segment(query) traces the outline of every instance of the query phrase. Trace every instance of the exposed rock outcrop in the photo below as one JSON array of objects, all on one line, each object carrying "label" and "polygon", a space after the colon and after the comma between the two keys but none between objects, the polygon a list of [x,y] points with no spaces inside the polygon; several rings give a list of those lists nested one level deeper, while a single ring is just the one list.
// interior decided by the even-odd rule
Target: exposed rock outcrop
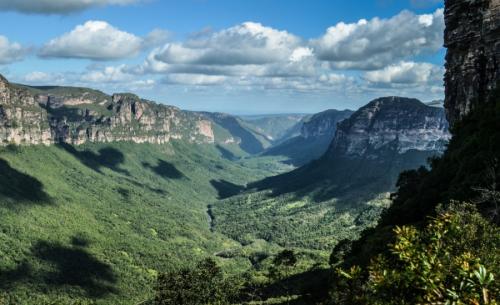
[{"label": "exposed rock outcrop", "polygon": [[303,123],[301,130],[301,136],[305,138],[315,137],[330,136],[332,139],[336,130],[337,123],[338,123],[347,118],[353,113],[353,111],[347,110],[339,111],[341,110],[327,110],[322,112],[321,112],[314,115]]},{"label": "exposed rock outcrop", "polygon": [[200,114],[182,111],[175,107],[158,104],[140,98],[132,94],[116,94],[109,96],[101,92],[85,88],[45,87],[30,87],[10,84],[6,79],[0,76],[0,145],[15,144],[48,144],[59,143],[82,144],[86,142],[102,142],[125,141],[160,144],[165,143],[172,139],[182,139],[192,142],[209,143],[214,142],[214,136],[212,128],[212,122]]},{"label": "exposed rock outcrop", "polygon": [[214,112],[212,113],[206,112],[199,113],[216,124],[224,130],[224,132],[215,133],[215,138],[217,143],[226,144],[237,144],[244,152],[251,154],[256,154],[262,152],[269,143],[269,142],[264,135],[258,133],[247,126],[244,121],[237,117],[229,114]]},{"label": "exposed rock outcrop", "polygon": [[360,157],[377,159],[379,151],[391,151],[399,154],[403,154],[411,150],[420,151],[429,151],[442,152],[445,148],[446,144],[450,137],[444,111],[442,108],[430,107],[415,99],[396,97],[386,97],[374,100],[354,113],[350,118],[343,121],[338,125],[335,137],[330,148],[329,154],[338,157]]},{"label": "exposed rock outcrop", "polygon": [[446,72],[445,76],[446,90],[445,106],[447,111],[447,116],[451,124],[470,112],[475,106],[487,100],[500,79],[500,0],[445,0],[445,21],[446,25],[445,36],[445,45],[448,49],[446,56]]},{"label": "exposed rock outcrop", "polygon": [[349,110],[327,110],[306,118],[302,124],[299,134],[268,149],[264,154],[269,155],[284,156],[288,158],[283,162],[297,166],[303,165],[322,156],[328,148],[335,134],[337,124],[341,121],[349,117],[353,112]]}]

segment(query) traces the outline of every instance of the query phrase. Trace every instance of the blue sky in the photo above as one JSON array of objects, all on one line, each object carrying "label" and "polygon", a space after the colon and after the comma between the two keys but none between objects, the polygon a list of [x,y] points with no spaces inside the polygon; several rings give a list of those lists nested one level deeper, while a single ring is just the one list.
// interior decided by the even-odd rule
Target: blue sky
[{"label": "blue sky", "polygon": [[221,111],[242,114],[297,112],[311,113],[327,109],[358,108],[377,96],[398,95],[414,97],[427,101],[443,97],[442,81],[444,50],[442,46],[442,2],[434,0],[306,1],[294,0],[213,1],[209,0],[166,1],[162,0],[0,0],[0,72],[12,81],[36,85],[56,84],[94,87],[108,93],[131,91],[149,99],[193,110]]}]

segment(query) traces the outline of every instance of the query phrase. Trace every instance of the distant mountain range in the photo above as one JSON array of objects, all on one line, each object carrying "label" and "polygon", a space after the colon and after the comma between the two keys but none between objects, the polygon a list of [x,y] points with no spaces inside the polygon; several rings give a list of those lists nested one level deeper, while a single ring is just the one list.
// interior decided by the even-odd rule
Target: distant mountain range
[{"label": "distant mountain range", "polygon": [[347,118],[354,112],[347,110],[340,111],[338,110],[328,110],[305,118],[300,123],[300,128],[297,134],[284,140],[280,143],[268,149],[262,154],[270,156],[285,156],[287,159],[283,162],[298,166],[303,165],[322,156],[326,151],[334,137],[338,123]]},{"label": "distant mountain range", "polygon": [[[0,211],[4,216],[0,230],[6,233],[20,223],[29,223],[23,229],[24,235],[9,235],[7,246],[1,249],[9,263],[0,265],[0,272],[5,282],[23,281],[25,289],[53,287],[54,278],[45,277],[53,255],[66,254],[86,259],[87,264],[101,264],[108,271],[103,275],[111,298],[121,301],[131,297],[114,292],[128,290],[136,299],[159,270],[214,254],[224,257],[227,267],[248,269],[260,257],[265,257],[285,247],[293,247],[321,256],[341,239],[354,238],[364,229],[375,224],[380,214],[389,204],[388,196],[400,171],[424,165],[427,158],[441,153],[449,137],[443,109],[426,105],[414,99],[391,97],[376,99],[355,112],[348,110],[329,110],[313,115],[292,114],[242,117],[221,113],[184,111],[172,106],[155,103],[127,93],[109,95],[87,88],[61,87],[35,87],[12,84],[0,76]],[[97,288],[87,286],[85,276],[64,265],[60,274],[54,273],[56,278],[76,278],[73,289],[95,292]],[[20,206],[40,206],[27,213],[18,213]],[[65,294],[64,285],[52,291],[58,297]],[[17,288],[11,287],[10,293],[17,295]]]},{"label": "distant mountain range", "polygon": [[272,143],[278,143],[291,137],[299,133],[304,120],[312,115],[307,114],[272,114],[268,115],[263,115],[241,116],[239,117],[247,123],[249,127],[260,133],[265,135]]}]

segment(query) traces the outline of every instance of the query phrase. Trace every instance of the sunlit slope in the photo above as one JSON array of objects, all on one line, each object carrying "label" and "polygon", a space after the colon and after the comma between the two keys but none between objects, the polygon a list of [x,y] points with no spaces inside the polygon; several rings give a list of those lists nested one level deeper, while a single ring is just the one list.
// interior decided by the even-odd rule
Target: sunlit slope
[{"label": "sunlit slope", "polygon": [[[295,170],[250,184],[246,193],[218,202],[213,209],[216,230],[244,243],[256,239],[263,239],[284,246],[299,247],[325,250],[330,249],[341,240],[356,238],[361,231],[376,224],[381,212],[389,203],[389,192],[394,191],[399,173],[405,170],[417,168],[426,164],[427,159],[440,154],[449,138],[448,129],[443,110],[427,106],[415,99],[396,97],[387,97],[373,100],[337,125],[335,136],[328,149],[322,157]],[[323,128],[312,128],[317,131]]]},{"label": "sunlit slope", "polygon": [[[126,143],[90,145],[75,147],[67,145],[54,146],[10,147],[0,149],[0,272],[0,294],[15,295],[20,304],[39,304],[44,300],[83,298],[97,299],[99,304],[135,304],[146,299],[153,285],[156,272],[194,263],[203,257],[239,245],[231,240],[210,230],[207,206],[224,193],[226,185],[241,185],[270,174],[268,170],[261,170],[253,163],[251,169],[222,158],[214,146],[188,144],[178,142],[165,145],[132,144]],[[229,269],[247,267],[248,260],[242,258],[221,261]]]}]

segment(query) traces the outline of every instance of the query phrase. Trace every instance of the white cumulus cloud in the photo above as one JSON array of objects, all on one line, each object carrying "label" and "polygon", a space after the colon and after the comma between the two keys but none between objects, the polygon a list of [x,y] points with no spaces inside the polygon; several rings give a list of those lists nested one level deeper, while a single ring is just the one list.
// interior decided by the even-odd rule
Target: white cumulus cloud
[{"label": "white cumulus cloud", "polygon": [[215,75],[191,74],[171,74],[166,76],[163,82],[167,84],[173,84],[194,85],[199,86],[214,85],[218,85],[224,83],[228,77]]},{"label": "white cumulus cloud", "polygon": [[81,58],[95,60],[112,60],[135,56],[142,50],[153,45],[164,41],[169,33],[159,30],[155,30],[149,34],[146,38],[142,38],[130,33],[120,30],[104,21],[87,21],[82,25],[78,25],[71,31],[46,43],[39,52],[40,57],[51,58]]},{"label": "white cumulus cloud", "polygon": [[389,19],[375,18],[369,21],[363,19],[357,22],[348,24],[341,22],[327,29],[326,33],[318,39],[312,40],[311,43],[317,56],[321,60],[330,62],[332,68],[347,69],[378,69],[399,60],[405,59],[419,54],[436,52],[442,47],[444,26],[443,9],[438,9],[432,14],[417,15],[408,11],[404,11]]},{"label": "white cumulus cloud", "polygon": [[401,63],[391,65],[379,70],[366,72],[363,77],[366,80],[372,83],[385,84],[403,84],[412,85],[417,84],[421,85],[426,84],[437,84],[442,83],[444,68],[428,63],[404,62],[399,62]]},{"label": "white cumulus cloud", "polygon": [[[217,32],[207,31],[201,32],[186,41],[167,43],[162,47],[154,49],[141,65],[132,69],[134,73],[145,74],[149,73],[172,74],[189,74],[213,76],[250,77],[293,77],[310,75],[314,74],[314,68],[317,63],[311,48],[307,47],[302,39],[292,34],[253,22],[246,22]],[[186,76],[182,76],[177,79],[182,79]]]},{"label": "white cumulus cloud", "polygon": [[26,74],[22,77],[22,81],[32,85],[64,85],[75,81],[71,73],[62,73],[56,72],[52,73],[48,73],[40,71],[34,71]]},{"label": "white cumulus cloud", "polygon": [[124,70],[126,66],[124,65],[117,66],[107,66],[100,70],[96,69],[91,70],[83,74],[80,79],[84,82],[93,83],[107,83],[120,82],[131,81],[133,78],[133,76],[125,71]]},{"label": "white cumulus cloud", "polygon": [[287,60],[296,48],[300,46],[300,38],[285,31],[281,31],[252,22],[246,22],[239,25],[205,36],[198,37],[182,43],[167,44],[161,53],[156,56],[158,60],[171,64],[223,65],[238,65],[261,64]]},{"label": "white cumulus cloud", "polygon": [[22,60],[29,51],[29,48],[24,48],[21,44],[14,42],[10,42],[8,38],[0,35],[0,64],[8,64],[13,62]]}]

